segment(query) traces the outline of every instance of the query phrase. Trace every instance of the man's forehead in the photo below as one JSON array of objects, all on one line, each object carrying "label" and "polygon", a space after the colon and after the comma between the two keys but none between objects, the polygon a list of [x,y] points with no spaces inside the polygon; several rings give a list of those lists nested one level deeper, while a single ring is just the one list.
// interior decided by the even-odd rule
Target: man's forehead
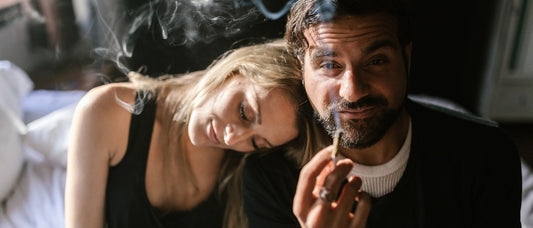
[{"label": "man's forehead", "polygon": [[319,40],[316,42],[309,42],[309,46],[305,51],[313,57],[337,57],[341,53],[347,51],[346,48],[353,51],[358,50],[364,54],[369,54],[375,51],[380,50],[386,48],[394,50],[398,50],[400,47],[399,41],[396,37],[384,35],[386,36],[377,36],[355,42],[352,44],[348,44],[351,42],[334,41],[336,42],[322,42]]},{"label": "man's forehead", "polygon": [[360,39],[374,39],[380,36],[390,36],[397,37],[397,24],[395,19],[391,16],[385,13],[378,13],[380,14],[362,15],[347,15],[338,17],[333,20],[328,22],[324,22],[311,26],[304,31],[304,35],[309,44],[308,45],[339,42],[348,42]]}]

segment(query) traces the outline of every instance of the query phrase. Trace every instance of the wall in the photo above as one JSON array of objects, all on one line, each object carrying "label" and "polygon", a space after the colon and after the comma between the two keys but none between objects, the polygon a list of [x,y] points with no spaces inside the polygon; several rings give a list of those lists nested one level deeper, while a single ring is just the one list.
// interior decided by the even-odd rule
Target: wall
[{"label": "wall", "polygon": [[27,20],[23,15],[21,1],[1,1],[0,6],[0,60],[8,60],[25,70],[31,68],[32,64],[32,57],[29,48],[29,39],[27,25]]},{"label": "wall", "polygon": [[493,119],[504,122],[524,122],[533,123],[533,3],[529,0],[523,0],[519,1],[501,1],[500,10],[493,43],[491,47],[491,59],[487,76],[487,88],[485,92],[483,114]]}]

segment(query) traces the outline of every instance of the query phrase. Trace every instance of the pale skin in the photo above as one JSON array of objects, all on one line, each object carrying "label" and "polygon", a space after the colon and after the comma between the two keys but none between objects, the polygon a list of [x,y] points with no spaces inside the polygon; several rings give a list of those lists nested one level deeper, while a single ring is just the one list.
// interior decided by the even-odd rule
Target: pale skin
[{"label": "pale skin", "polygon": [[[360,149],[340,147],[340,153],[347,158],[334,165],[331,161],[332,146],[322,150],[302,169],[294,198],[293,210],[302,227],[365,227],[371,208],[370,196],[360,190],[361,183],[359,177],[352,177],[344,187],[340,188],[348,173],[356,162],[367,165],[379,165],[391,160],[398,152],[407,135],[409,116],[406,110],[402,107],[406,94],[407,86],[406,63],[402,55],[404,53],[408,62],[411,54],[411,46],[401,47],[398,41],[396,23],[391,17],[385,14],[375,14],[363,16],[342,16],[331,22],[322,23],[312,27],[304,33],[309,45],[303,60],[305,88],[314,109],[322,115],[334,95],[336,99],[344,99],[350,102],[356,102],[366,96],[378,96],[387,100],[389,108],[401,110],[399,115],[382,138],[369,147]],[[363,108],[339,109],[340,121],[363,119],[375,115],[380,107],[367,106]],[[318,190],[324,186],[332,191],[332,195],[343,192],[335,202],[330,203],[318,198]],[[354,199],[359,202],[356,211],[352,213],[351,209]]]},{"label": "pale skin", "polygon": [[[199,140],[194,143],[187,139],[185,147],[193,175],[196,181],[197,186],[188,185],[183,195],[174,198],[162,187],[166,184],[184,186],[183,177],[175,170],[163,170],[162,161],[170,158],[163,153],[164,145],[168,145],[168,141],[164,136],[169,134],[162,128],[163,103],[157,102],[156,117],[150,145],[146,170],[145,187],[150,204],[157,208],[171,207],[175,210],[185,210],[193,208],[208,197],[215,187],[225,149],[232,149],[245,152],[253,150],[252,139],[257,140],[257,144],[262,147],[279,146],[289,141],[297,136],[296,117],[292,104],[281,90],[263,90],[244,85],[245,91],[235,86],[225,90],[225,96],[216,100],[220,103],[225,101],[228,107],[234,107],[235,102],[242,103],[241,98],[255,104],[256,109],[246,106],[245,116],[250,119],[261,116],[261,123],[240,120],[239,109],[211,109],[212,116],[220,116],[215,120],[219,129],[230,128],[227,132],[218,132],[219,141]],[[126,153],[130,123],[132,114],[116,102],[115,96],[127,103],[134,104],[136,88],[128,83],[115,83],[92,89],[79,103],[73,119],[69,149],[65,205],[66,219],[66,227],[104,227],[105,199],[106,185],[109,167],[119,164]],[[209,138],[208,126],[202,125],[205,121],[197,125],[199,130],[189,130],[202,139]],[[285,126],[283,133],[277,128],[271,127],[275,121],[282,121],[280,125]],[[278,109],[271,109],[272,105]],[[270,144],[265,145],[265,140]]]}]

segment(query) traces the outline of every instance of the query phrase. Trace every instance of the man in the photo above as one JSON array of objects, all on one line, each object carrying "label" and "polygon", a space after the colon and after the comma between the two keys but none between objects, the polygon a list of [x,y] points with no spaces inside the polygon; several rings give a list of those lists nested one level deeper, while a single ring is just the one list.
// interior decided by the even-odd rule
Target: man
[{"label": "man", "polygon": [[[521,179],[519,155],[514,145],[495,124],[471,116],[430,105],[417,103],[407,98],[408,76],[412,44],[406,15],[402,5],[391,0],[298,0],[293,6],[288,19],[285,37],[303,64],[303,82],[310,101],[324,129],[333,137],[340,125],[342,131],[338,156],[332,159],[330,155],[333,149],[331,145],[320,151],[300,170],[297,161],[290,160],[281,153],[272,153],[265,156],[253,156],[248,159],[243,175],[244,207],[251,227],[491,227],[520,227]],[[335,123],[337,112],[339,125]]]}]

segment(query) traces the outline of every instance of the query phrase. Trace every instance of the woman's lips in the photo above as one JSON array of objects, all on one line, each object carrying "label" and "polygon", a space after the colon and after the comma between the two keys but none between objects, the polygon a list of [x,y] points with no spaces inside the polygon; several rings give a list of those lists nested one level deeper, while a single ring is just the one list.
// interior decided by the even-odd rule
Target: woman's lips
[{"label": "woman's lips", "polygon": [[209,128],[209,137],[212,143],[213,142],[215,144],[220,144],[220,142],[217,137],[217,135],[215,131],[213,122],[211,122]]},{"label": "woman's lips", "polygon": [[355,109],[343,109],[339,110],[339,116],[344,119],[363,119],[372,115],[374,111],[376,108],[376,106],[368,106],[364,107]]}]

